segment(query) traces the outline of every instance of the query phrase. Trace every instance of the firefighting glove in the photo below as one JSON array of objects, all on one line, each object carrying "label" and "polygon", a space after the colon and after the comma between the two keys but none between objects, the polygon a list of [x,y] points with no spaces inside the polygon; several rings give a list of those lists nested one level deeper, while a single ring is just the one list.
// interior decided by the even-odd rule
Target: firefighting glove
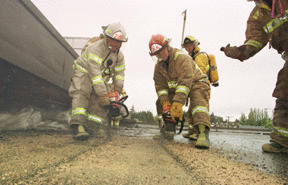
[{"label": "firefighting glove", "polygon": [[169,101],[164,101],[162,104],[163,113],[165,114],[166,113],[170,112],[171,106],[171,105]]},{"label": "firefighting glove", "polygon": [[226,56],[232,58],[241,60],[239,58],[239,57],[241,53],[240,52],[238,48],[238,47],[235,46],[231,47],[230,48],[230,44],[227,44],[226,47],[221,47],[221,48],[220,50],[224,52]]},{"label": "firefighting glove", "polygon": [[98,96],[98,101],[100,105],[104,107],[110,104],[110,100],[107,94],[103,94]]},{"label": "firefighting glove", "polygon": [[183,117],[183,108],[182,110],[183,104],[177,102],[173,102],[171,108],[171,114],[172,120],[175,120],[175,118],[179,118],[180,121],[182,121]]}]

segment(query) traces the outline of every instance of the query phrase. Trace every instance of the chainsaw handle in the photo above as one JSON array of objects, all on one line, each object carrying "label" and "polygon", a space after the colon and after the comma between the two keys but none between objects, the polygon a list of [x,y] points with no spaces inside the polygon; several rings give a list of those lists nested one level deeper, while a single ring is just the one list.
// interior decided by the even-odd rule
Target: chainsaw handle
[{"label": "chainsaw handle", "polygon": [[128,95],[127,95],[123,97],[117,102],[124,103],[124,101],[126,101],[128,97]]},{"label": "chainsaw handle", "polygon": [[183,114],[182,121],[179,120],[179,118],[175,118],[175,120],[172,120],[172,118],[170,114],[170,112],[166,112],[168,113],[164,113],[163,112],[162,117],[165,123],[165,121],[171,122],[175,122],[175,123],[177,126],[179,121],[181,123],[180,126],[179,130],[177,134],[177,135],[181,134],[182,131],[184,127],[185,119],[184,115]]},{"label": "chainsaw handle", "polygon": [[184,127],[185,119],[184,114],[181,122],[180,120],[181,125],[180,123],[180,128],[178,133],[177,134],[177,135],[181,134],[182,131]]},{"label": "chainsaw handle", "polygon": [[[124,107],[126,114],[121,116],[124,118],[125,118],[129,116],[129,111],[126,105],[122,102],[119,101],[123,98],[121,98],[118,102],[114,101],[112,101],[110,102],[110,106],[113,106],[118,105]],[[128,97],[128,95],[126,99],[123,100],[125,101]]]}]

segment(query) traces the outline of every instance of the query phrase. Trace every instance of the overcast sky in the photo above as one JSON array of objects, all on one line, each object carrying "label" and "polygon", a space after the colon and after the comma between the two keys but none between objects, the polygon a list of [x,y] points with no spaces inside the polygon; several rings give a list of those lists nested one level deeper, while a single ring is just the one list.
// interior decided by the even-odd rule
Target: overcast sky
[{"label": "overcast sky", "polygon": [[122,49],[125,56],[126,64],[126,69],[125,88],[129,96],[126,104],[130,107],[134,104],[136,111],[145,110],[151,110],[154,114],[156,113],[155,104],[157,97],[154,87],[153,77],[154,63],[148,53],[149,52],[148,43],[152,34],[160,33],[172,39],[171,46],[180,48],[183,20],[182,12],[187,8],[187,15],[185,35],[193,35],[201,42],[200,46],[201,50],[216,56],[220,80],[220,86],[216,88],[212,87],[211,94],[210,111],[225,118],[239,118],[242,113],[248,114],[250,108],[266,108],[271,116],[274,107],[275,99],[271,97],[275,85],[278,72],[282,67],[284,62],[274,49],[268,49],[268,45],[259,53],[252,58],[242,63],[240,61],[231,59],[225,56],[219,49],[229,43],[232,45],[241,45],[245,39],[246,22],[251,10],[255,6],[253,2],[248,2],[245,0],[197,0],[180,0],[176,1],[158,0],[147,0],[143,1],[131,0],[105,0],[100,1],[92,0],[31,0],[40,10],[59,32],[62,36],[77,37],[92,37],[101,33],[101,26],[114,22],[120,22],[125,28],[128,34],[128,42],[124,44]]}]

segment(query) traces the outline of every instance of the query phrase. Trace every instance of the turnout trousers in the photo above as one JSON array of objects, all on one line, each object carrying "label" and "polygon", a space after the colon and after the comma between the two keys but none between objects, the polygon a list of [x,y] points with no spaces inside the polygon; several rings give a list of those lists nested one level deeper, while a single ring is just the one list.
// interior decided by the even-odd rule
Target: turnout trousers
[{"label": "turnout trousers", "polygon": [[72,111],[70,124],[81,124],[88,128],[96,128],[100,125],[104,125],[107,124],[107,112],[103,107],[99,105],[98,98],[93,89],[91,81],[88,74],[81,71],[77,69],[74,69],[74,73],[72,77],[71,85],[69,89],[69,94],[72,98]]},{"label": "turnout trousers", "polygon": [[273,120],[273,129],[270,135],[271,141],[275,142],[285,147],[288,147],[288,55],[286,51],[286,61],[282,69],[279,71],[277,79],[276,86],[274,90],[273,95],[276,99],[276,104],[274,109]]}]

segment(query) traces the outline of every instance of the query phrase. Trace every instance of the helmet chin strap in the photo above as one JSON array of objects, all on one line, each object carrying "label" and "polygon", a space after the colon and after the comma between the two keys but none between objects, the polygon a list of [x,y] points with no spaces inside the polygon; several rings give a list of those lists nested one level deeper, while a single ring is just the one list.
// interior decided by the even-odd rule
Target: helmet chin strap
[{"label": "helmet chin strap", "polygon": [[119,48],[114,51],[112,51],[112,47],[108,44],[108,40],[107,42],[108,48],[110,51],[109,53],[113,52],[111,53],[118,53],[120,49],[121,48]]},{"label": "helmet chin strap", "polygon": [[112,47],[110,46],[108,46],[108,47],[110,51],[111,52],[115,53],[115,52],[119,50],[120,49],[118,49],[114,51],[112,51]]}]

